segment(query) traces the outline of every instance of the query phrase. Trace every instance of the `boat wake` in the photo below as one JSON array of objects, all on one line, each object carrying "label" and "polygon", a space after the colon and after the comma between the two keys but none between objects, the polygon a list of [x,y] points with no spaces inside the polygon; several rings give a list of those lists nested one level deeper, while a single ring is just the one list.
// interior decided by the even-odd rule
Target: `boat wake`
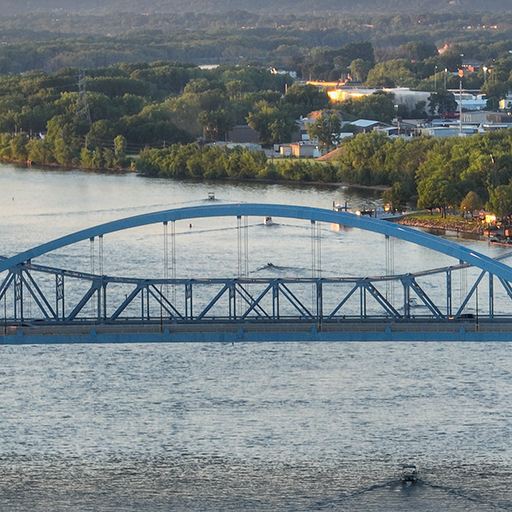
[{"label": "boat wake", "polygon": [[267,271],[278,273],[288,271],[299,273],[303,273],[311,270],[303,267],[281,266],[275,265],[269,261],[267,264],[255,270],[251,271],[251,273],[257,273]]}]

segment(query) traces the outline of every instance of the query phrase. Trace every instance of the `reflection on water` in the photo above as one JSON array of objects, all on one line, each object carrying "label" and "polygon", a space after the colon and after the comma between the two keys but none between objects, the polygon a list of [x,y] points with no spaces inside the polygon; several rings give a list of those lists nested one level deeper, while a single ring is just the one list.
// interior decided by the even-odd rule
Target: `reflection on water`
[{"label": "reflection on water", "polygon": [[[6,510],[100,510],[325,510],[380,510],[459,511],[504,510],[512,508],[510,482],[512,386],[509,344],[364,343],[243,343],[109,346],[3,347],[0,379],[2,436],[0,475],[0,501]],[[409,487],[399,482],[401,464],[413,462],[421,469],[421,481]]]}]

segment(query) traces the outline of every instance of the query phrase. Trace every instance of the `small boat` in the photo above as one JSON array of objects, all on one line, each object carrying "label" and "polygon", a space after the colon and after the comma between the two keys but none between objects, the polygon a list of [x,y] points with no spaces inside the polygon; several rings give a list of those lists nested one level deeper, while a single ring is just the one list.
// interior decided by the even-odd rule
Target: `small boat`
[{"label": "small boat", "polygon": [[407,465],[403,465],[402,470],[401,481],[405,483],[413,483],[417,481],[419,477],[418,472],[418,471],[415,465],[409,464],[405,464]]},{"label": "small boat", "polygon": [[264,218],[264,225],[272,225],[274,224],[273,220],[271,216],[268,216]]},{"label": "small boat", "polygon": [[333,200],[333,210],[339,212],[343,212],[341,211],[348,212],[349,210],[347,202],[346,200],[343,205],[340,203],[335,203]]}]

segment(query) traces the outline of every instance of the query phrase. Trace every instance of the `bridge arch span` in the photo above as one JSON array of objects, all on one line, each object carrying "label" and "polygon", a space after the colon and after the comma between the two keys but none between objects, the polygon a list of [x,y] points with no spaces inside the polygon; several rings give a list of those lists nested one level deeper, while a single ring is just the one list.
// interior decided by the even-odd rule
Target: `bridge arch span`
[{"label": "bridge arch span", "polygon": [[111,233],[141,226],[165,222],[198,218],[248,216],[268,216],[339,224],[389,236],[428,248],[472,265],[512,283],[512,268],[500,262],[473,250],[450,241],[401,225],[349,213],[302,206],[272,204],[240,203],[189,207],[166,210],[124,218],[95,226],[58,238],[15,255],[0,262],[0,272],[50,252],[84,240]]}]

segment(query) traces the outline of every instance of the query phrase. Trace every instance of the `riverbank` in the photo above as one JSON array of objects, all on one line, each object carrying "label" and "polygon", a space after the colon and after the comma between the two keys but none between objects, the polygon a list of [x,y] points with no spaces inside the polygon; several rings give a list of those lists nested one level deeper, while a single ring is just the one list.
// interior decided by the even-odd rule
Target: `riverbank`
[{"label": "riverbank", "polygon": [[[237,182],[279,184],[293,184],[326,187],[356,189],[371,191],[377,193],[381,193],[388,189],[389,185],[379,185],[369,186],[355,183],[330,181],[320,181],[289,179],[282,177],[278,179],[264,178],[248,178],[224,176],[222,177],[191,177],[169,178],[187,182],[194,182],[198,181],[211,182]],[[0,164],[9,164],[19,167],[27,168],[36,167],[41,169],[56,170],[60,169],[65,170],[81,170],[109,174],[137,173],[149,178],[153,178],[156,176],[148,176],[132,167],[114,167],[110,168],[102,167],[88,167],[83,165],[73,164],[66,165],[57,163],[41,163],[24,160],[17,160],[5,158],[0,158]]]},{"label": "riverbank", "polygon": [[426,229],[431,229],[469,233],[479,235],[483,235],[484,228],[484,224],[477,219],[465,219],[459,216],[449,215],[445,218],[442,218],[441,215],[431,215],[427,213],[416,213],[404,216],[397,220],[396,223],[403,225],[414,227],[418,227]]},{"label": "riverbank", "polygon": [[20,160],[5,158],[0,158],[0,164],[7,165],[12,165],[16,167],[30,168],[34,167],[42,169],[55,170],[74,170],[78,169],[86,171],[91,171],[109,174],[114,173],[127,173],[131,172],[134,173],[138,171],[131,167],[89,167],[84,165],[80,165],[75,163],[66,165],[67,164],[53,163],[43,163],[27,160]]}]

